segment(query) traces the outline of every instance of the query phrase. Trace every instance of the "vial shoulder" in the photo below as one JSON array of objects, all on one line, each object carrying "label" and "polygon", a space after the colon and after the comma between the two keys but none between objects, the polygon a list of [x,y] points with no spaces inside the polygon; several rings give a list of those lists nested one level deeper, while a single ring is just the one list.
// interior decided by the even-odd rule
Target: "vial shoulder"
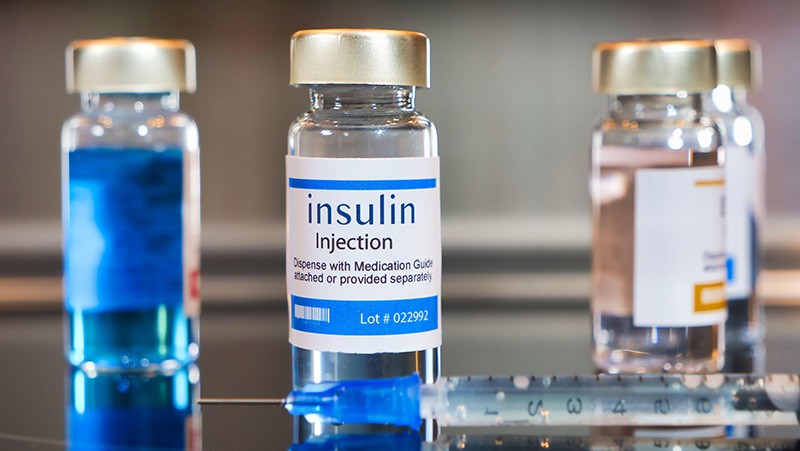
[{"label": "vial shoulder", "polygon": [[98,123],[96,119],[84,113],[76,113],[69,117],[63,122],[62,127],[62,131],[66,131],[78,129],[82,127],[87,127],[92,125]]},{"label": "vial shoulder", "polygon": [[157,149],[170,148],[178,148],[188,151],[196,151],[199,147],[199,134],[197,124],[191,116],[179,111],[175,112],[160,111],[147,114],[109,115],[82,112],[69,117],[62,126],[62,150],[66,151],[88,147],[127,147]]},{"label": "vial shoulder", "polygon": [[405,114],[383,115],[362,115],[320,114],[313,111],[299,116],[290,126],[288,136],[288,155],[320,157],[363,158],[373,157],[380,158],[429,157],[438,156],[438,141],[436,128],[428,118],[416,112]]},{"label": "vial shoulder", "polygon": [[180,111],[174,112],[163,111],[146,113],[121,115],[108,115],[101,113],[89,113],[81,112],[73,115],[66,119],[63,125],[64,128],[75,129],[83,127],[90,127],[94,125],[101,125],[108,128],[115,127],[121,127],[133,124],[142,124],[154,127],[180,127],[197,128],[195,120],[189,115]]},{"label": "vial shoulder", "polygon": [[754,151],[763,151],[764,129],[763,120],[756,109],[738,108],[725,113],[721,113],[717,116],[717,120],[723,135],[723,143],[727,146],[744,148],[748,148]]},{"label": "vial shoulder", "polygon": [[650,117],[621,116],[607,115],[596,119],[593,125],[593,131],[622,130],[626,130],[635,132],[640,130],[649,129],[656,131],[661,130],[671,130],[680,129],[685,130],[702,129],[708,127],[714,127],[716,123],[716,118],[713,114],[705,113],[689,117],[674,116]]},{"label": "vial shoulder", "polygon": [[181,112],[176,112],[164,116],[168,126],[179,127],[197,129],[197,124],[193,117],[185,113]]},{"label": "vial shoulder", "polygon": [[343,113],[334,111],[309,111],[296,118],[290,126],[290,130],[299,131],[306,129],[409,129],[429,130],[435,128],[433,122],[420,112],[413,110],[399,112],[394,114],[372,113],[368,111]]},{"label": "vial shoulder", "polygon": [[764,125],[763,117],[758,109],[753,106],[748,104],[747,104],[737,106],[737,110],[740,116],[745,118],[756,128],[763,129]]},{"label": "vial shoulder", "polygon": [[593,128],[593,148],[605,146],[647,148],[669,150],[684,150],[690,148],[697,152],[714,152],[721,146],[723,133],[719,123],[709,116],[705,115],[690,119],[677,119],[647,120],[606,117],[602,118],[596,122]]}]

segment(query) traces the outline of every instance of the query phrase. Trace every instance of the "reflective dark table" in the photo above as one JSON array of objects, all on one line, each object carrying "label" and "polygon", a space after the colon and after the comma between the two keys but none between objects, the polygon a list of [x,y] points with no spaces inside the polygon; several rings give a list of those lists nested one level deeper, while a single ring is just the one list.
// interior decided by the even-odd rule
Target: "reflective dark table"
[{"label": "reflective dark table", "polygon": [[[292,419],[281,408],[252,406],[207,406],[189,416],[194,403],[186,396],[199,377],[199,390],[205,397],[281,397],[290,390],[290,354],[287,339],[287,317],[282,305],[266,304],[259,306],[214,306],[203,311],[201,322],[201,357],[195,370],[163,380],[143,382],[135,379],[88,380],[70,370],[64,361],[62,346],[62,315],[54,309],[37,312],[0,314],[0,449],[117,449],[91,446],[89,441],[105,427],[105,434],[122,437],[142,422],[152,421],[164,429],[158,434],[169,434],[169,426],[179,430],[181,420],[186,433],[205,450],[250,449],[283,450],[292,446]],[[472,374],[502,374],[591,373],[588,305],[584,303],[519,304],[497,308],[487,301],[484,307],[445,308],[443,314],[444,339],[443,366],[445,375]],[[772,372],[800,372],[800,308],[777,307],[767,309],[767,371]],[[536,428],[473,431],[445,430],[453,439],[452,449],[479,449],[457,443],[462,432],[489,434],[486,444],[499,449],[537,449],[561,443],[555,436],[580,435],[588,437],[582,442],[575,438],[570,444],[586,444],[589,436],[599,431],[587,429],[560,430]],[[770,437],[800,437],[800,427],[766,429]],[[76,419],[76,410],[90,411],[98,406],[105,409],[87,425]],[[155,421],[131,414],[126,408],[149,409]],[[103,390],[123,391],[125,395],[115,401],[102,397]],[[80,439],[83,446],[68,446],[66,436]],[[513,434],[527,437],[502,439],[497,434]],[[159,405],[159,396],[166,397],[166,404]],[[355,449],[372,449],[371,444]],[[468,444],[483,443],[477,438]],[[373,443],[374,447],[394,448]]]}]

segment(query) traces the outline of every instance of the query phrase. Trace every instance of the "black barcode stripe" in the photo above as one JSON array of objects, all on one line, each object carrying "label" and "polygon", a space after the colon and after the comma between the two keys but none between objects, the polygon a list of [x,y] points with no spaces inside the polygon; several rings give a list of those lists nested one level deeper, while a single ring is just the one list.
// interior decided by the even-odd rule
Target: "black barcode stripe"
[{"label": "black barcode stripe", "polygon": [[330,321],[330,309],[328,308],[314,307],[295,304],[294,313],[295,318],[317,321],[329,323]]}]

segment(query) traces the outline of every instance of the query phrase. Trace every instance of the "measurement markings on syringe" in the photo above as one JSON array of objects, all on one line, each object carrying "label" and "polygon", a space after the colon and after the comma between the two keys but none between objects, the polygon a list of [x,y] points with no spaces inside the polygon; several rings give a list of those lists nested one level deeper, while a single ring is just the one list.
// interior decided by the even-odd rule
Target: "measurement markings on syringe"
[{"label": "measurement markings on syringe", "polygon": [[[622,417],[628,415],[631,408],[627,400],[610,393],[605,397],[591,398],[588,401],[579,396],[572,396],[562,391],[545,397],[526,400],[527,406],[527,413],[529,417],[540,417],[546,424],[554,415],[581,416],[587,413],[589,418],[598,411],[594,406],[601,406],[601,410],[609,413],[612,417]],[[665,396],[636,401],[636,414],[646,413],[640,409],[646,405],[650,406],[648,414],[660,416],[683,414],[693,414],[698,416],[715,415],[715,404],[708,396],[698,393],[698,395],[675,399]],[[499,390],[494,403],[483,407],[483,415],[502,417],[504,412],[508,407],[504,402],[506,394]],[[686,411],[680,409],[691,409]]]},{"label": "measurement markings on syringe", "polygon": [[[675,417],[679,414],[683,415],[688,414],[695,418],[718,415],[718,409],[723,408],[707,396],[703,395],[673,398],[666,396],[629,400],[612,393],[587,399],[580,396],[569,395],[569,391],[559,391],[548,394],[540,387],[536,390],[543,390],[542,397],[525,399],[525,410],[529,420],[525,421],[507,418],[510,409],[514,409],[515,402],[507,404],[505,393],[511,393],[515,391],[497,391],[494,397],[486,398],[486,403],[481,409],[483,415],[501,418],[505,424],[518,424],[535,422],[544,424],[565,422],[567,417],[578,417],[578,425],[585,421],[592,422],[598,413],[603,412],[608,416],[608,424],[626,423],[625,418],[631,415],[648,415],[652,418],[661,417]],[[580,387],[575,387],[575,391],[581,391]]]}]

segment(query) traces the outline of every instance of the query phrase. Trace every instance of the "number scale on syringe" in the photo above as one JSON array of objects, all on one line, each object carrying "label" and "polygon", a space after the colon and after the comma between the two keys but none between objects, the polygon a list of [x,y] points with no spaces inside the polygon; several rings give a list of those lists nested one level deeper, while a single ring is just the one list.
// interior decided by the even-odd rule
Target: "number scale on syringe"
[{"label": "number scale on syringe", "polygon": [[422,385],[420,394],[422,418],[436,418],[442,426],[516,425],[677,425],[746,424],[797,425],[800,406],[800,378],[795,375],[780,375],[753,377],[716,375],[617,376],[613,375],[532,377],[528,376],[444,378],[434,385]]}]

